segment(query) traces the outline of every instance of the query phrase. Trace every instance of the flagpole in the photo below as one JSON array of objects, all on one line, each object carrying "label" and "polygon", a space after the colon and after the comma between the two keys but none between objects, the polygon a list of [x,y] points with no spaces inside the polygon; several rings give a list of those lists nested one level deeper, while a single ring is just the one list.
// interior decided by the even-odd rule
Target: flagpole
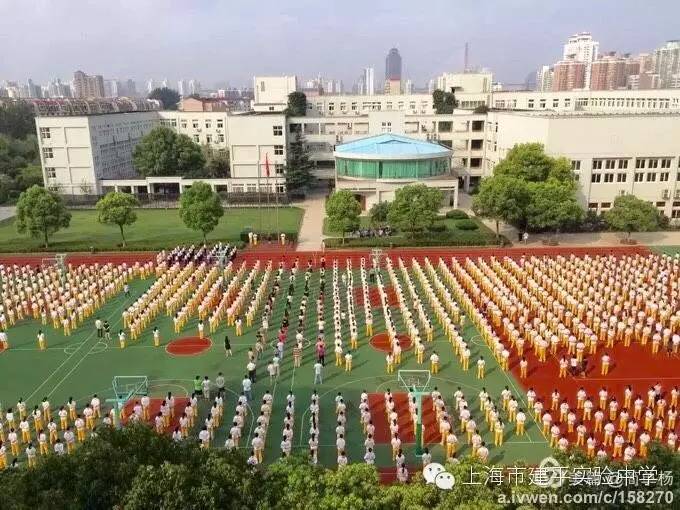
[{"label": "flagpole", "polygon": [[[269,216],[270,200],[270,195],[269,178],[270,174],[268,157],[268,153],[265,153],[265,170],[266,180],[267,202],[267,217]],[[268,217],[268,231],[270,228],[270,222]],[[268,232],[269,235],[272,232]]]},{"label": "flagpole", "polygon": [[258,204],[260,229],[259,229],[261,236],[263,232],[263,219],[262,215],[261,196],[262,189],[261,188],[261,166],[258,162],[257,190],[258,194]]}]

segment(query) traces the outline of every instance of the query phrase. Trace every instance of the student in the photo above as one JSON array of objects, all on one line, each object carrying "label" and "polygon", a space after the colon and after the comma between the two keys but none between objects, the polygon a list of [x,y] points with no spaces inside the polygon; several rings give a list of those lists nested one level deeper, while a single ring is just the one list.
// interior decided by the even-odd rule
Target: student
[{"label": "student", "polygon": [[225,379],[222,372],[218,372],[218,374],[216,378],[215,383],[217,389],[217,393],[218,397],[224,397],[225,389]]},{"label": "student", "polygon": [[109,320],[105,320],[103,325],[104,335],[104,339],[108,341],[110,341],[111,340],[110,325],[108,321]]},{"label": "student", "polygon": [[322,371],[323,367],[322,362],[318,361],[313,365],[314,371],[314,385],[318,384],[322,384]]},{"label": "student", "polygon": [[153,332],[153,342],[155,347],[159,347],[160,345],[160,333],[157,327],[154,327]]},{"label": "student", "polygon": [[99,338],[103,338],[103,323],[99,317],[97,317],[95,321],[95,328],[97,333],[97,337]]},{"label": "student", "polygon": [[224,339],[224,343],[225,357],[229,357],[233,355],[231,346],[230,341],[228,335],[225,335]]}]

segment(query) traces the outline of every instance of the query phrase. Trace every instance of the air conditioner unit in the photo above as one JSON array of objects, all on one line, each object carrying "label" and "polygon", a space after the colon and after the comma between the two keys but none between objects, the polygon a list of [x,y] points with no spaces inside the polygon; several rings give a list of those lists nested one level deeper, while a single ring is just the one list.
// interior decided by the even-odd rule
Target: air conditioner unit
[{"label": "air conditioner unit", "polygon": [[666,189],[662,191],[662,198],[665,199],[669,199],[670,197],[670,190]]}]

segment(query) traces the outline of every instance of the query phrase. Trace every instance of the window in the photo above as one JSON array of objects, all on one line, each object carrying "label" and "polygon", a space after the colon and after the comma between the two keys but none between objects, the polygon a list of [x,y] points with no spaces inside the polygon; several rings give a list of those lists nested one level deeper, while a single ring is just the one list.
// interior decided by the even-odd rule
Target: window
[{"label": "window", "polygon": [[621,169],[627,169],[628,167],[628,160],[626,159],[619,159],[618,162],[618,168]]},{"label": "window", "polygon": [[597,183],[601,182],[601,180],[602,174],[597,173],[593,173],[592,175],[591,173],[591,182],[593,183]]},{"label": "window", "polygon": [[42,150],[43,158],[45,159],[49,159],[53,158],[53,149],[50,147],[43,147]]},{"label": "window", "polygon": [[604,182],[607,183],[614,182],[614,174],[612,173],[605,173],[604,176]]},{"label": "window", "polygon": [[605,162],[605,168],[608,169],[614,169],[615,167],[616,161],[612,159],[607,159]]},{"label": "window", "polygon": [[222,133],[218,134],[218,141],[219,143],[223,143],[225,142],[225,138],[224,134],[220,134]]},{"label": "window", "polygon": [[678,210],[673,210],[671,214],[671,217],[676,219],[679,218],[680,218],[680,209],[676,209]]},{"label": "window", "polygon": [[330,112],[334,111],[334,103],[329,103],[328,106],[328,111]]},{"label": "window", "polygon": [[470,141],[470,146],[471,150],[481,150],[483,146],[483,140],[481,139],[474,139]]},{"label": "window", "polygon": [[657,174],[654,172],[648,172],[646,178],[647,182],[655,182]]},{"label": "window", "polygon": [[658,207],[664,207],[666,206],[666,202],[664,201],[658,201],[654,204]]},{"label": "window", "polygon": [[670,168],[671,166],[671,159],[669,158],[665,158],[661,160],[661,168]]},{"label": "window", "polygon": [[642,182],[644,179],[644,173],[642,172],[636,172],[634,176],[634,182]]},{"label": "window", "polygon": [[581,161],[579,160],[572,160],[571,163],[571,168],[573,171],[577,171],[580,170],[581,165]]},{"label": "window", "polygon": [[223,119],[218,119],[217,122],[217,128],[219,129],[223,128]]},{"label": "window", "polygon": [[193,136],[193,140],[195,143],[199,143],[200,139],[199,141],[199,136],[198,134],[194,134]]},{"label": "window", "polygon": [[273,135],[276,136],[282,136],[283,132],[283,127],[280,125],[274,125],[273,128]]},{"label": "window", "polygon": [[659,177],[660,182],[665,182],[669,181],[669,173],[667,172],[663,172],[661,173],[660,174],[660,179]]},{"label": "window", "polygon": [[50,128],[46,128],[42,127],[40,129],[40,136],[41,140],[47,139],[51,138]]},{"label": "window", "polygon": [[648,162],[648,168],[658,168],[658,159],[649,159]]},{"label": "window", "polygon": [[545,109],[546,105],[546,99],[540,99],[539,103],[539,107],[542,109]]},{"label": "window", "polygon": [[559,99],[553,99],[553,103],[552,104],[553,108],[558,108],[559,106]]},{"label": "window", "polygon": [[206,136],[206,143],[208,144],[212,143],[212,135],[208,134]]},{"label": "window", "polygon": [[252,193],[256,192],[257,190],[257,185],[255,184],[247,184],[246,187],[246,191]]},{"label": "window", "polygon": [[45,170],[46,174],[48,179],[56,179],[56,171],[54,167],[46,167]]},{"label": "window", "polygon": [[283,193],[286,191],[285,186],[285,184],[277,184],[276,187],[276,192],[279,193]]},{"label": "window", "polygon": [[276,176],[277,175],[283,175],[284,173],[284,165],[282,164],[274,164]]},{"label": "window", "polygon": [[182,120],[181,123],[181,128],[186,129],[187,127],[187,122],[186,120]]},{"label": "window", "polygon": [[236,192],[241,193],[244,191],[244,185],[242,184],[236,184],[232,185],[232,192]]},{"label": "window", "polygon": [[534,101],[533,99],[529,99],[527,104],[528,108],[532,108],[533,110],[534,106]]},{"label": "window", "polygon": [[601,208],[603,209],[607,209],[611,207],[611,203],[609,202],[604,202],[601,204]]},{"label": "window", "polygon": [[598,170],[602,169],[603,165],[603,161],[601,160],[593,160],[592,167],[593,170]]},{"label": "window", "polygon": [[646,160],[637,158],[639,159],[636,159],[636,169],[641,169],[645,168],[645,162]]},{"label": "window", "polygon": [[470,167],[473,168],[479,168],[481,167],[482,159],[480,158],[471,158],[470,161]]},{"label": "window", "polygon": [[177,121],[176,119],[172,119],[171,122],[171,126],[174,128],[178,127],[177,126]]},{"label": "window", "polygon": [[571,99],[567,98],[564,100],[564,104],[565,108],[569,108],[570,107]]},{"label": "window", "polygon": [[195,129],[199,128],[199,121],[197,119],[193,119],[192,122],[192,127]]},{"label": "window", "polygon": [[384,133],[391,133],[392,131],[392,123],[388,121],[386,122],[382,122],[381,128],[381,132]]},{"label": "window", "polygon": [[262,81],[260,83],[260,91],[263,92],[265,91],[265,83],[266,82]]},{"label": "window", "polygon": [[283,145],[275,145],[274,148],[274,154],[277,155],[283,155],[284,151],[283,150]]},{"label": "window", "polygon": [[205,128],[207,129],[211,129],[211,120],[207,119],[205,122]]},{"label": "window", "polygon": [[623,173],[617,173],[617,182],[626,182],[627,180],[627,174]]}]

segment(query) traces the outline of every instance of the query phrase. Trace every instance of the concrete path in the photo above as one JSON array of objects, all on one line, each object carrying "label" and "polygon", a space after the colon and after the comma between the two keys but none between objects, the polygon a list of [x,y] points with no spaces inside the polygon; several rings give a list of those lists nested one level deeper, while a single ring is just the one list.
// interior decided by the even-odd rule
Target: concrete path
[{"label": "concrete path", "polygon": [[16,207],[14,206],[4,206],[0,207],[0,221],[10,218],[14,217],[16,213]]},{"label": "concrete path", "polygon": [[304,209],[304,215],[302,221],[298,238],[297,251],[316,251],[321,250],[321,242],[324,237],[323,232],[323,222],[325,215],[325,194],[316,194],[307,198],[304,202],[294,204]]}]

